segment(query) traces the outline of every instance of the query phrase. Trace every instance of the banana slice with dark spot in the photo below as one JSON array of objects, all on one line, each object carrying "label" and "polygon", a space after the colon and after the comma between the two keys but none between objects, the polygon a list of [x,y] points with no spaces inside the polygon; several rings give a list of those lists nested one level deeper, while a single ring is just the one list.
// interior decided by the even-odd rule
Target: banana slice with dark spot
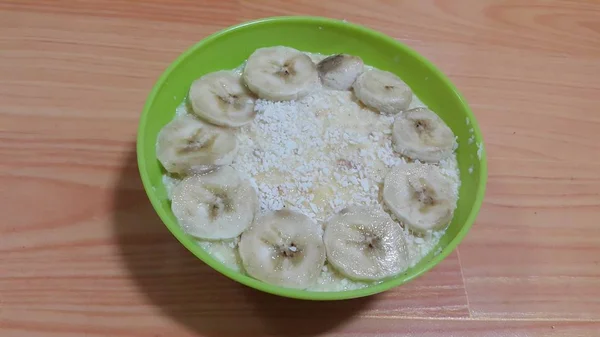
[{"label": "banana slice with dark spot", "polygon": [[197,238],[213,240],[230,239],[238,236],[253,222],[258,206],[258,198],[255,190],[248,181],[241,178],[238,173],[231,166],[224,166],[218,170],[202,175],[195,175],[186,178],[174,188],[172,202],[172,212],[187,233]]},{"label": "banana slice with dark spot", "polygon": [[336,90],[350,90],[357,78],[364,71],[364,61],[359,57],[346,54],[337,54],[326,58],[317,64],[317,67],[321,81],[325,87]]}]

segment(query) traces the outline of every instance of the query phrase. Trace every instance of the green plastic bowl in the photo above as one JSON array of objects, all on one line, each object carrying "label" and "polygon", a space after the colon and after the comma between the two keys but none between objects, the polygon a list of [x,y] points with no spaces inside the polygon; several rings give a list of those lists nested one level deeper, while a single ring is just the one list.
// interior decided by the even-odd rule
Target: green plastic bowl
[{"label": "green plastic bowl", "polygon": [[[447,78],[432,64],[414,51],[392,38],[361,26],[337,20],[314,17],[273,17],[245,23],[229,28],[205,38],[178,57],[166,70],[155,85],[147,100],[140,120],[137,142],[138,165],[145,190],[155,210],[172,234],[191,252],[215,270],[238,282],[261,291],[292,298],[315,300],[337,300],[361,297],[383,292],[413,279],[434,267],[454,250],[471,227],[483,201],[487,176],[487,169],[481,133],[476,121],[465,100]],[[395,73],[407,82],[420,99],[443,118],[458,138],[459,147],[457,153],[461,176],[460,196],[453,220],[436,248],[417,265],[405,272],[381,283],[357,290],[334,292],[316,292],[284,288],[259,281],[227,267],[212,257],[199,246],[181,229],[171,211],[165,188],[162,183],[163,170],[154,152],[158,131],[173,118],[176,108],[186,96],[192,81],[209,72],[237,67],[257,48],[276,45],[285,45],[304,51],[324,54],[345,53],[361,56],[366,64]]]}]

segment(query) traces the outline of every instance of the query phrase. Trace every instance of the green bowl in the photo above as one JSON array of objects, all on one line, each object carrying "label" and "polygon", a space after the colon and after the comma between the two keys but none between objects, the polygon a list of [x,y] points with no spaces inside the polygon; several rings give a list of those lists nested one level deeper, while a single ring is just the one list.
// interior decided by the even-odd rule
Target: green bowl
[{"label": "green bowl", "polygon": [[[476,121],[465,100],[447,78],[431,63],[411,49],[392,38],[361,26],[337,20],[314,17],[273,17],[245,23],[223,30],[204,39],[180,55],[161,76],[147,99],[140,121],[137,142],[138,165],[145,190],[155,210],[172,234],[189,250],[208,265],[231,279],[258,290],[286,297],[313,300],[339,300],[366,296],[382,292],[410,281],[437,265],[455,249],[471,227],[483,201],[487,176],[487,169],[481,133]],[[304,51],[323,54],[346,53],[360,56],[366,64],[395,73],[407,82],[420,99],[443,118],[458,138],[459,147],[457,153],[461,179],[460,196],[453,220],[436,248],[413,268],[381,283],[357,290],[332,292],[316,292],[284,288],[259,281],[227,267],[208,254],[189,237],[179,226],[172,212],[162,180],[163,170],[155,154],[156,137],[160,129],[173,118],[176,108],[186,96],[192,81],[209,72],[237,67],[257,48],[276,45],[285,45]]]}]

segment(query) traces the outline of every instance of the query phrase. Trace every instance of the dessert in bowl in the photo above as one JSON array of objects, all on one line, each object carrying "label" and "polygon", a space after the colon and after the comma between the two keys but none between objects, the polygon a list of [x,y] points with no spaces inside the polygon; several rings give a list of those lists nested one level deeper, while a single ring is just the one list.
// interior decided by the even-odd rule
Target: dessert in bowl
[{"label": "dessert in bowl", "polygon": [[393,39],[363,27],[336,20],[307,17],[285,17],[260,20],[233,27],[206,38],[180,56],[162,76],[149,97],[141,119],[138,140],[138,158],[141,177],[152,204],[167,227],[191,252],[225,276],[257,289],[287,297],[320,300],[344,299],[375,294],[406,282],[436,265],[455,248],[472,224],[483,199],[486,176],[485,156],[480,131],[467,105],[454,86],[428,61]]}]

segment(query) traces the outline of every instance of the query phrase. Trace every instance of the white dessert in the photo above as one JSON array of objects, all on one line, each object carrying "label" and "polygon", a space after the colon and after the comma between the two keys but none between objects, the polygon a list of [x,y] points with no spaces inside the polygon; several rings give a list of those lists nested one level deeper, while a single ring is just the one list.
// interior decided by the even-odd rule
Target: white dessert
[{"label": "white dessert", "polygon": [[[231,72],[242,78],[247,72],[253,81],[252,91],[260,97],[293,97],[295,100],[277,101],[257,98],[250,113],[247,109],[248,99],[244,96],[244,105],[230,110],[245,117],[255,114],[255,119],[234,130],[237,140],[237,154],[230,166],[257,191],[258,205],[255,220],[282,209],[302,215],[325,230],[326,223],[344,209],[366,209],[389,217],[392,223],[376,227],[391,230],[393,234],[379,236],[394,239],[399,246],[385,249],[400,252],[391,268],[373,273],[372,277],[365,276],[364,271],[378,264],[369,259],[371,265],[352,273],[341,262],[334,265],[312,257],[299,257],[314,259],[321,271],[319,277],[290,280],[295,271],[283,265],[273,268],[272,275],[261,269],[257,278],[294,287],[317,291],[337,291],[361,288],[402,272],[416,264],[436,247],[455,208],[460,182],[455,153],[456,143],[446,133],[437,156],[425,164],[396,152],[403,144],[394,144],[394,139],[406,139],[405,135],[394,135],[394,132],[406,132],[411,126],[402,118],[402,127],[394,127],[394,123],[404,112],[392,115],[373,110],[377,104],[361,102],[351,90],[334,90],[315,79],[315,74],[306,63],[307,59],[318,62],[326,58],[322,55],[303,53],[304,58],[286,48],[284,52],[261,51],[259,57],[273,57],[274,61],[254,58],[254,63],[266,68],[271,63],[276,65],[269,76],[279,75],[290,83],[281,92],[270,77],[262,78],[259,71],[250,71],[243,65]],[[383,200],[383,183],[390,170],[409,163],[414,166],[425,165],[435,166],[436,178],[443,180],[444,191],[452,197],[444,206],[444,216],[438,216],[435,223],[423,225],[420,219],[437,200],[434,194],[435,189],[422,186],[420,181],[405,188],[394,187],[387,190],[402,192],[401,198],[390,196],[387,201]],[[199,245],[217,259],[234,270],[245,272],[238,250],[240,237],[220,241],[199,239],[196,234]],[[419,153],[419,146],[427,146],[428,154],[437,143],[430,143],[428,131],[416,123],[409,138],[412,153]],[[289,240],[270,249],[260,248],[274,258],[291,257]],[[345,89],[351,80],[345,72],[338,69],[326,76],[327,83],[342,84]],[[170,198],[181,177],[166,173],[163,180]],[[402,105],[409,101],[408,109],[427,107],[413,94],[407,99],[404,85],[402,91]],[[203,115],[193,111],[184,101],[177,110],[177,115]],[[410,214],[404,214],[407,208],[394,204],[395,200],[411,200]],[[214,104],[211,119],[229,120],[226,110],[222,117]],[[296,59],[300,61],[298,79],[286,78],[296,74],[293,64]],[[377,99],[387,93],[370,90],[369,99]],[[350,69],[360,75],[355,61]],[[337,230],[348,235],[360,232]],[[394,102],[388,97],[382,97],[383,102]],[[218,171],[224,165],[212,163]],[[236,82],[236,91],[245,93]],[[197,225],[206,231],[206,222]],[[219,105],[227,110],[227,100]],[[364,72],[374,70],[366,65]],[[394,84],[400,79],[387,79]],[[305,267],[311,271],[316,265]],[[441,207],[432,207],[439,213]],[[371,247],[371,241],[362,239]]]}]

